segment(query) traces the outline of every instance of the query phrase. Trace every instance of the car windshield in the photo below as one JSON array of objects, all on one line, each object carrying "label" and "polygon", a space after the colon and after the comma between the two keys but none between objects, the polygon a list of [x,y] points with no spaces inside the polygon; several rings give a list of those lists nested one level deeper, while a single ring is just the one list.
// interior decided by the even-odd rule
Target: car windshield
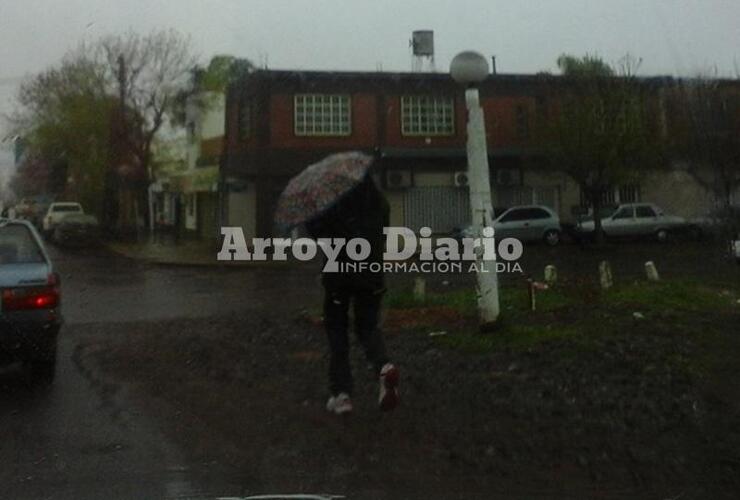
[{"label": "car windshield", "polygon": [[740,499],[740,217],[721,216],[740,201],[740,0],[4,0],[0,10],[0,500],[196,499],[322,493],[352,500],[448,500],[613,498]]},{"label": "car windshield", "polygon": [[21,224],[4,224],[0,222],[0,265],[9,264],[39,263],[44,261],[43,255],[30,230],[25,226]]}]

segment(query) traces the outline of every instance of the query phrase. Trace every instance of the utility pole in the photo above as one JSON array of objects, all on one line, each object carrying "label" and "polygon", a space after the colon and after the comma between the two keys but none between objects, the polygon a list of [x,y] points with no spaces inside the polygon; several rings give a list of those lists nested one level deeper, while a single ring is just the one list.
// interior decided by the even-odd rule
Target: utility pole
[{"label": "utility pole", "polygon": [[[450,71],[453,78],[458,82],[467,86],[465,96],[468,113],[467,140],[468,176],[473,233],[476,238],[493,237],[493,216],[488,157],[483,110],[480,105],[479,91],[475,85],[488,77],[488,63],[485,57],[475,52],[467,51],[459,54],[452,61]],[[500,312],[496,266],[496,261],[485,261],[483,249],[479,246],[476,250],[476,259],[478,290],[478,302],[481,330],[489,330],[495,327]]]}]

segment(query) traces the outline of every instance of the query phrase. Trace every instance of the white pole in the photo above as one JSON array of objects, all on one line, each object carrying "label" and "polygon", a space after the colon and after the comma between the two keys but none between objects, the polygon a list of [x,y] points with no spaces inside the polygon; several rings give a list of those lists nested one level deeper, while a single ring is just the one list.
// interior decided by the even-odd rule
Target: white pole
[{"label": "white pole", "polygon": [[[488,158],[483,110],[480,105],[478,88],[469,88],[466,92],[466,104],[468,109],[467,142],[468,172],[470,202],[472,214],[472,227],[474,236],[481,239],[484,235],[484,228],[493,228],[493,217]],[[481,328],[486,329],[492,327],[497,320],[500,312],[498,292],[498,285],[495,260],[491,261],[484,261],[482,248],[478,247],[476,251],[476,257],[478,292],[478,300]]]}]

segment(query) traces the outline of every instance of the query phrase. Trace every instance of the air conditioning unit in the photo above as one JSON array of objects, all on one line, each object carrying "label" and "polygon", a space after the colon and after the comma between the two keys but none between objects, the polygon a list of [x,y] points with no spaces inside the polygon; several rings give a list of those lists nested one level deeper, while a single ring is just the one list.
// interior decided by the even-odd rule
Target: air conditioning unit
[{"label": "air conditioning unit", "polygon": [[504,186],[512,186],[521,184],[521,179],[520,170],[515,168],[500,168],[496,170],[496,184]]},{"label": "air conditioning unit", "polygon": [[456,187],[465,187],[469,186],[469,180],[467,171],[459,171],[454,173],[454,183]]},{"label": "air conditioning unit", "polygon": [[393,169],[385,171],[385,186],[389,189],[404,189],[412,186],[412,179],[411,172],[408,170]]}]

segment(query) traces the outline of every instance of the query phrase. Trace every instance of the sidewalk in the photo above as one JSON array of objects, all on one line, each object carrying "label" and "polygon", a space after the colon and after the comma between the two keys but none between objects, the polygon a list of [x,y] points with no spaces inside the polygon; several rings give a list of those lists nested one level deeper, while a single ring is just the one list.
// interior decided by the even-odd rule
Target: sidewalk
[{"label": "sidewalk", "polygon": [[212,244],[196,241],[176,243],[169,242],[165,243],[145,242],[132,243],[109,241],[104,244],[112,252],[125,257],[159,265],[201,267],[249,267],[253,268],[262,267],[276,268],[296,266],[302,264],[295,261],[222,261],[217,259],[217,251]]}]

